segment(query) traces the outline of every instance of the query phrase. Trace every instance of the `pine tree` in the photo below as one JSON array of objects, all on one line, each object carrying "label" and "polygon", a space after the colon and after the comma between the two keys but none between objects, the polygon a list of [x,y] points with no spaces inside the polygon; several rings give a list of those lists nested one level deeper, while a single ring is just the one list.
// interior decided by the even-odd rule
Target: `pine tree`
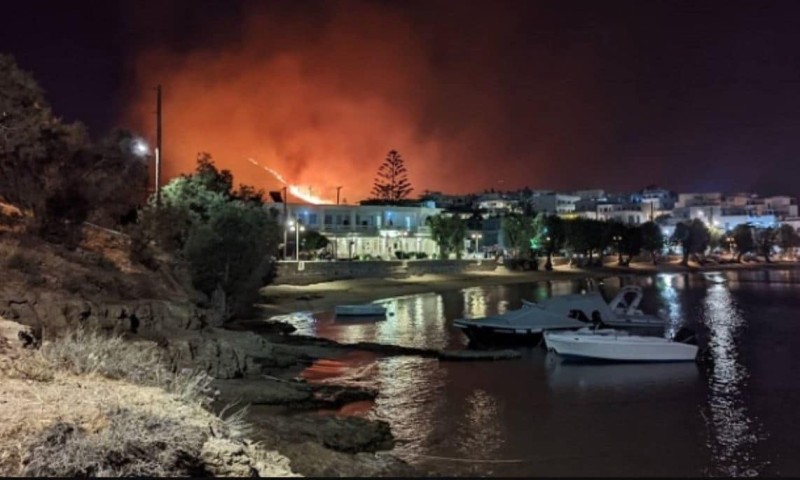
[{"label": "pine tree", "polygon": [[396,201],[406,199],[413,189],[407,178],[407,170],[400,154],[396,151],[392,149],[388,154],[385,160],[381,165],[378,171],[372,191],[373,195],[378,199],[386,201]]}]

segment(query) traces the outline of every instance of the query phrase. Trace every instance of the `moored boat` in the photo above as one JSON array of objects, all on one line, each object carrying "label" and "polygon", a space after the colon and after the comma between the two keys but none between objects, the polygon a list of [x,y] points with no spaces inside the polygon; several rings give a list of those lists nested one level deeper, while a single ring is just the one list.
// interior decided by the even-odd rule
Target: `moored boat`
[{"label": "moored boat", "polygon": [[685,331],[679,332],[678,340],[652,336],[629,335],[628,332],[611,329],[601,329],[583,328],[576,331],[564,332],[545,332],[544,337],[546,347],[560,355],[566,357],[611,361],[636,362],[656,362],[693,361],[697,357],[698,349],[697,345],[691,343],[693,336],[686,335]]},{"label": "moored boat", "polygon": [[334,311],[337,317],[342,316],[359,316],[382,317],[387,314],[387,309],[379,304],[354,304],[352,305],[339,305],[335,307]]},{"label": "moored boat", "polygon": [[598,290],[587,293],[555,296],[541,302],[532,302],[523,300],[522,308],[497,315],[473,319],[458,319],[454,321],[454,326],[461,329],[471,341],[480,342],[528,342],[540,340],[542,332],[550,330],[576,329],[592,325],[603,325],[615,327],[659,327],[665,324],[664,318],[644,313],[638,309],[642,296],[642,289],[637,286],[627,286],[622,288],[612,301],[607,303]]}]

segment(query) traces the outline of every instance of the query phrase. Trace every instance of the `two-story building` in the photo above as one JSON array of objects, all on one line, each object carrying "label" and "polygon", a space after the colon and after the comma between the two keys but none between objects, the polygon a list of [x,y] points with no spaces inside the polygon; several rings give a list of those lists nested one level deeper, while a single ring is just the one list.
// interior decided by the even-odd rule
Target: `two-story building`
[{"label": "two-story building", "polygon": [[421,252],[431,257],[438,252],[438,245],[432,240],[427,222],[428,218],[442,212],[431,203],[424,206],[345,205],[286,204],[284,217],[284,205],[279,203],[272,204],[280,213],[282,224],[287,226],[285,240],[288,246],[287,257],[294,257],[295,239],[299,234],[292,229],[292,225],[300,225],[302,229],[316,231],[326,236],[331,242],[330,251],[335,258],[372,257],[388,260],[397,258],[396,252],[412,253]]}]

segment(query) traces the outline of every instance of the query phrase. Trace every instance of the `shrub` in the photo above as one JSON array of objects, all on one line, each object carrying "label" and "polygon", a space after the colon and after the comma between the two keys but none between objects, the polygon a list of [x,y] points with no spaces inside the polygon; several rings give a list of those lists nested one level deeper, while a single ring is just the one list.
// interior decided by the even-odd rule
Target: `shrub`
[{"label": "shrub", "polygon": [[428,257],[427,253],[423,252],[416,252],[416,258],[419,259],[427,259]]},{"label": "shrub", "polygon": [[131,259],[152,265],[151,243],[187,263],[193,287],[218,303],[227,319],[247,312],[258,298],[258,290],[273,278],[273,255],[277,250],[279,230],[274,212],[265,207],[260,195],[245,187],[236,192],[232,190],[232,175],[226,170],[218,171],[205,153],[198,160],[197,171],[192,175],[184,175],[172,180],[162,191],[162,203],[159,207],[151,206],[141,210],[137,225],[131,229]]}]

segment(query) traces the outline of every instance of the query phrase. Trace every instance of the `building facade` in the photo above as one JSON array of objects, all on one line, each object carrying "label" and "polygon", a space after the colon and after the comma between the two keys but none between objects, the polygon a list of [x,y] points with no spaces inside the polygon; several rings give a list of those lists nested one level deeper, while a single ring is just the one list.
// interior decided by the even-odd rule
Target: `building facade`
[{"label": "building facade", "polygon": [[386,260],[397,258],[397,251],[407,254],[421,252],[430,257],[438,253],[438,245],[432,240],[427,222],[428,218],[442,212],[439,208],[424,206],[343,205],[286,204],[284,213],[284,204],[272,204],[279,211],[282,225],[287,226],[284,240],[287,245],[287,258],[293,258],[296,251],[295,243],[300,233],[291,228],[299,224],[302,230],[316,231],[330,239],[330,253],[335,258],[380,258]]}]

